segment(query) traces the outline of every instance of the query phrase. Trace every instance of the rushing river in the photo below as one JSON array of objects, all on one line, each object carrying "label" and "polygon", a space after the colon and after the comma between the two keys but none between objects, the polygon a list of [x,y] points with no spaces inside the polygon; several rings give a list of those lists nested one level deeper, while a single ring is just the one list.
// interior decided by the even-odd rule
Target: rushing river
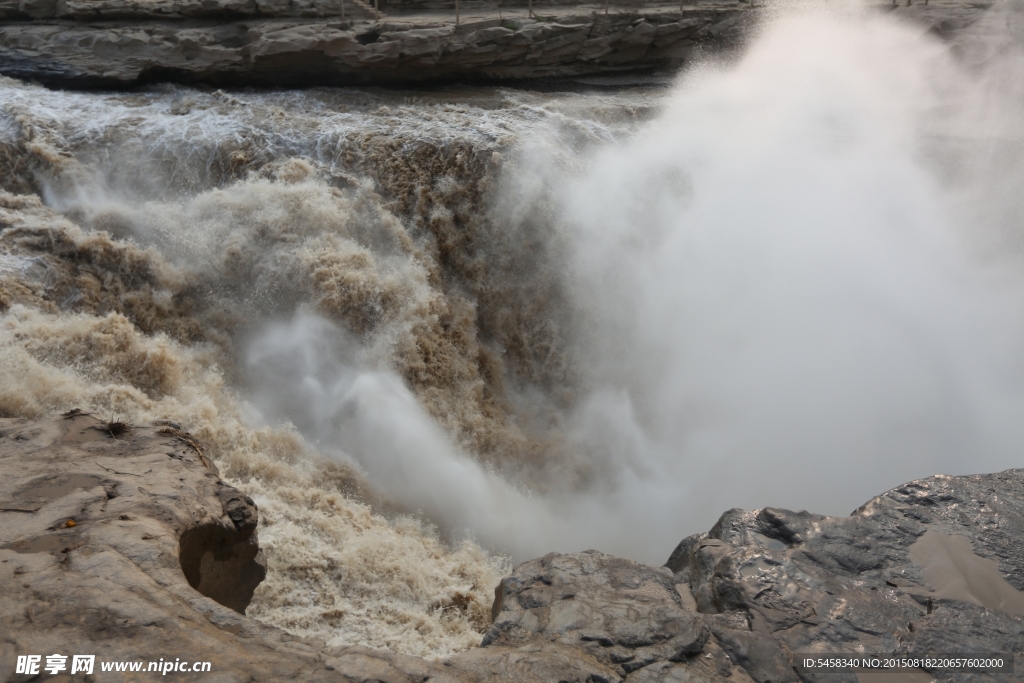
[{"label": "rushing river", "polygon": [[512,560],[591,547],[659,564],[683,536],[706,529],[729,507],[777,506],[843,515],[878,492],[912,478],[1019,467],[1024,445],[1024,104],[1016,47],[967,64],[915,28],[855,13],[788,15],[770,23],[739,60],[698,65],[670,86],[583,92],[456,88],[428,91],[325,90],[233,93],[169,86],[131,93],[60,93],[7,79],[0,85],[0,415],[35,417],[77,407],[132,421],[169,418],[199,437],[228,479],[257,499],[270,570],[248,614],[300,634],[436,657],[476,645],[488,623],[493,586]]}]

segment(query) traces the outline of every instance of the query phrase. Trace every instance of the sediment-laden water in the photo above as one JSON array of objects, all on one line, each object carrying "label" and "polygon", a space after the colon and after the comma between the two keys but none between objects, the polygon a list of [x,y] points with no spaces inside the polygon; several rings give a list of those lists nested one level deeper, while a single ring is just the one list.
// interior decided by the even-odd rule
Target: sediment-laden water
[{"label": "sediment-laden water", "polygon": [[1019,465],[1024,421],[1023,90],[1013,75],[1020,60],[1012,41],[966,61],[912,27],[854,12],[826,16],[801,12],[774,20],[735,63],[697,65],[670,87],[547,93],[512,90],[218,92],[170,86],[132,93],[58,93],[8,79],[0,87],[0,415],[34,417],[76,407],[128,420],[174,419],[199,438],[229,480],[257,499],[270,571],[248,614],[296,633],[437,657],[476,645],[489,620],[492,589],[512,559],[592,547],[660,564],[682,536],[707,528],[727,507],[775,505],[843,515],[881,488],[929,474],[992,470]]}]

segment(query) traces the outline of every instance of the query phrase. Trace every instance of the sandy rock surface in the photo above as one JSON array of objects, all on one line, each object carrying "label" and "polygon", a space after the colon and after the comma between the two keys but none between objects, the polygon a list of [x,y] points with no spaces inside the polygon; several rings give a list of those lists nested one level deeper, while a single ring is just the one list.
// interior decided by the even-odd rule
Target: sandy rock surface
[{"label": "sandy rock surface", "polygon": [[[0,680],[31,680],[15,674],[17,654],[95,654],[98,660],[146,660],[187,655],[191,660],[216,662],[208,680],[248,680],[242,672],[257,670],[276,680],[300,676],[309,680],[332,680],[324,655],[282,633],[245,618],[242,613],[266,569],[256,540],[257,510],[248,498],[225,484],[188,436],[171,425],[134,425],[129,433],[113,435],[107,422],[89,414],[38,421],[0,419],[0,586]],[[129,675],[105,674],[109,677],[131,679]]]}]

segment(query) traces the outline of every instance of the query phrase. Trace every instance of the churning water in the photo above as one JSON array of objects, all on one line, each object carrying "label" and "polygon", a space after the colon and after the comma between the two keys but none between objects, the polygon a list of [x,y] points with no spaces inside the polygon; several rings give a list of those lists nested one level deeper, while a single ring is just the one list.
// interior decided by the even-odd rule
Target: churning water
[{"label": "churning water", "polygon": [[205,442],[226,476],[259,502],[271,570],[248,613],[296,633],[438,657],[475,645],[489,619],[490,593],[511,559],[591,547],[659,564],[684,535],[706,529],[728,507],[780,506],[841,515],[893,484],[933,474],[990,471],[1020,465],[1024,438],[1024,103],[1016,10],[996,7],[962,58],[915,28],[856,12],[790,12],[768,23],[740,59],[692,68],[672,88],[560,94],[484,89],[425,92],[334,91],[227,93],[171,87],[130,94],[60,93],[5,79],[0,86],[0,415],[32,417],[75,406],[139,420],[176,419]]}]

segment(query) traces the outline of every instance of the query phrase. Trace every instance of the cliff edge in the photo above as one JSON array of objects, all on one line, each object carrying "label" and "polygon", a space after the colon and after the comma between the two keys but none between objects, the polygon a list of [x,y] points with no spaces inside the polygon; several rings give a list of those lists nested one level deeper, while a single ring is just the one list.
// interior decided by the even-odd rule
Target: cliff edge
[{"label": "cliff edge", "polygon": [[[0,74],[53,86],[75,88],[120,87],[167,81],[231,86],[376,85],[417,85],[459,81],[494,82],[569,78],[674,69],[694,59],[700,51],[737,48],[768,9],[749,1],[705,0],[682,3],[617,2],[615,6],[537,3],[536,13],[526,7],[526,0],[489,5],[470,1],[457,22],[453,7],[438,8],[425,0],[384,3],[390,14],[378,14],[363,0],[146,0],[0,0]],[[879,4],[879,10],[900,15],[928,30],[950,38],[972,24],[989,5],[958,0],[936,0],[927,4]]]}]

